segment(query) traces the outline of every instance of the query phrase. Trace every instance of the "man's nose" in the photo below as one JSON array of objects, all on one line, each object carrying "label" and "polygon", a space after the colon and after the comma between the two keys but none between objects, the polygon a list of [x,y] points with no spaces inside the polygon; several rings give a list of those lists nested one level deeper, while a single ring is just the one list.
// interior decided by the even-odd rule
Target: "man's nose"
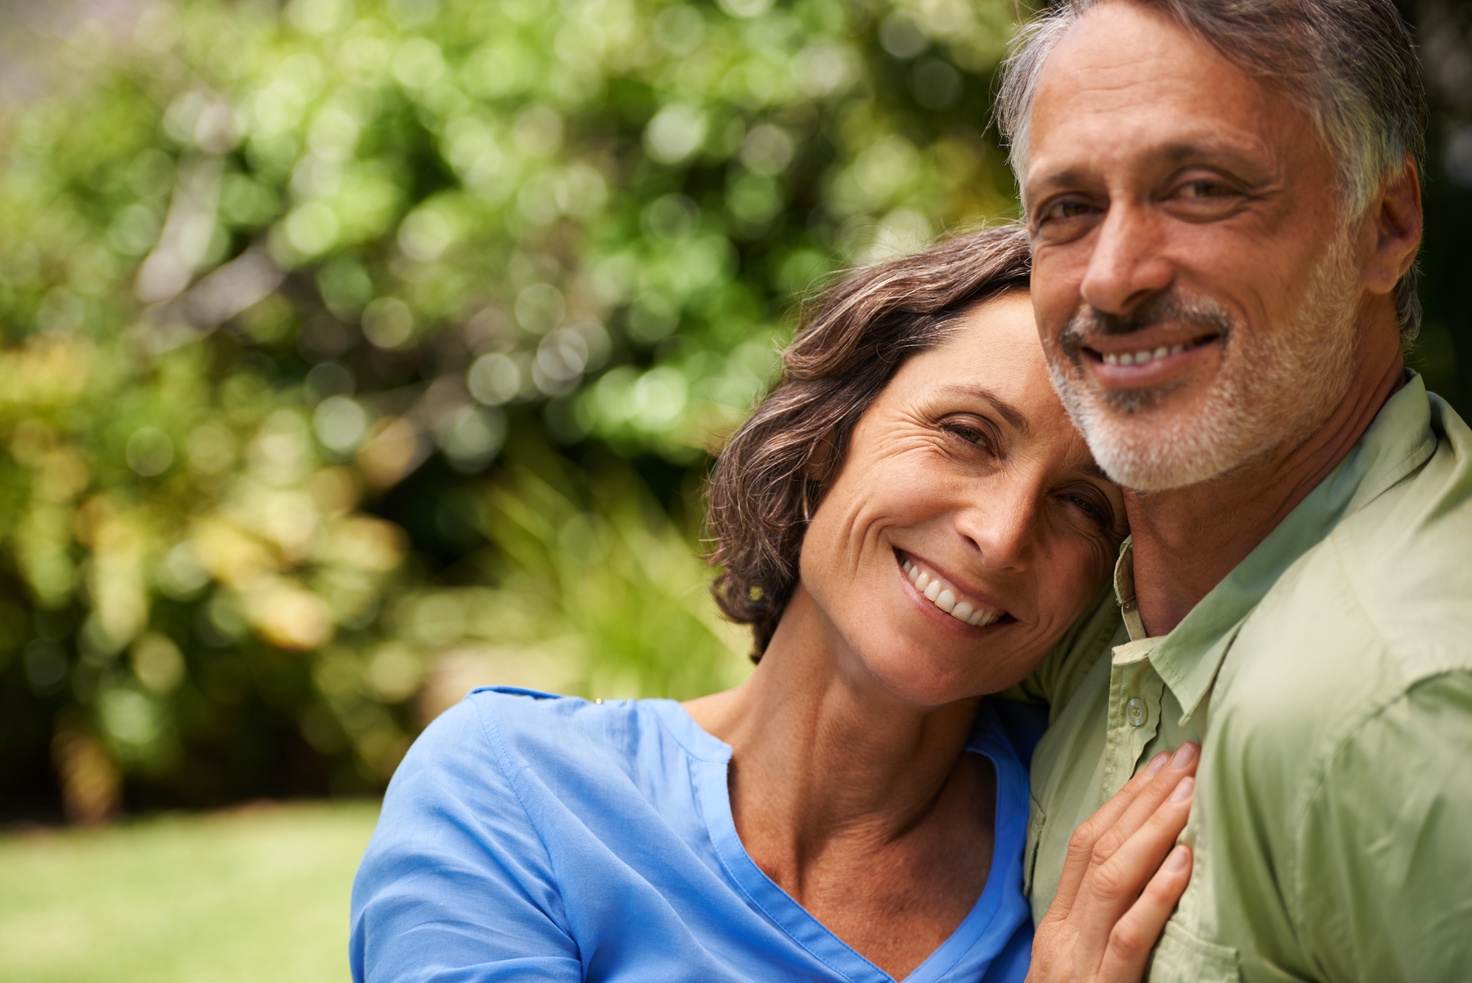
[{"label": "man's nose", "polygon": [[1093,247],[1081,286],[1081,299],[1097,310],[1111,314],[1126,314],[1150,297],[1166,289],[1172,278],[1172,268],[1163,255],[1160,229],[1148,209],[1130,202],[1112,202],[1094,237]]}]

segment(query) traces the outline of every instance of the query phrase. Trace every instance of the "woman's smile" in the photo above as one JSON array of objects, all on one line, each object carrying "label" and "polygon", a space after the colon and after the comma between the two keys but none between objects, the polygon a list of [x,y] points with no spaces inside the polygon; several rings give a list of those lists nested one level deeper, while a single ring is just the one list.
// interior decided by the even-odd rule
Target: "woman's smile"
[{"label": "woman's smile", "polygon": [[984,628],[1016,620],[1012,616],[995,604],[981,598],[982,592],[962,587],[925,561],[896,549],[895,554],[901,570],[911,587],[910,593],[923,603],[924,608],[945,613],[953,624],[979,628]]}]

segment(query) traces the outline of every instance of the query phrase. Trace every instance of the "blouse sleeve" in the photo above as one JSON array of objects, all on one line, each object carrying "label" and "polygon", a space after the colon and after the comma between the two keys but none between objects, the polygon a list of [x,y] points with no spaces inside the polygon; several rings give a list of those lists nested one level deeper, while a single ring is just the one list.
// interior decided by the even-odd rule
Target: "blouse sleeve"
[{"label": "blouse sleeve", "polygon": [[510,782],[473,703],[460,702],[430,725],[406,755],[388,789],[379,821],[354,881],[351,914],[350,962],[354,983],[463,983],[518,980],[581,981],[582,967],[578,948],[568,931],[564,909],[547,850]]}]

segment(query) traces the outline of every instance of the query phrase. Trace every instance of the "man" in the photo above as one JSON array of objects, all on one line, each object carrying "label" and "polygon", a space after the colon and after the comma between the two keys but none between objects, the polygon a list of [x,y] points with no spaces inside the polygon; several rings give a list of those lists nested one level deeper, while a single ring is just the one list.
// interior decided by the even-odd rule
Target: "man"
[{"label": "man", "polygon": [[[1391,0],[1066,0],[1020,38],[999,99],[1034,247],[1034,309],[1057,389],[1102,466],[1127,488],[1131,532],[1115,573],[1116,600],[1083,626],[1037,677],[1053,707],[1051,728],[1036,752],[1027,873],[1036,917],[1048,912],[1074,829],[1157,752],[1198,740],[1202,754],[1187,840],[1195,851],[1192,881],[1151,960],[1152,981],[1472,980],[1472,431],[1403,367],[1402,348],[1418,324],[1412,265],[1422,229],[1417,165],[1423,147],[1424,99],[1410,40]],[[1103,864],[1115,843],[1104,841],[1072,863]],[[1064,945],[1068,933],[1039,931],[1039,947]]]}]

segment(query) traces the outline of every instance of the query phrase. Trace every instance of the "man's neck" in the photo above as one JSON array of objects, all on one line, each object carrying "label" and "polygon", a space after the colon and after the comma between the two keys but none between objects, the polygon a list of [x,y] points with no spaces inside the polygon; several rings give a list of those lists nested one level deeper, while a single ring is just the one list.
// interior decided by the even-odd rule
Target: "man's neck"
[{"label": "man's neck", "polygon": [[1158,637],[1172,631],[1198,603],[1262,542],[1353,448],[1388,399],[1405,383],[1404,366],[1398,343],[1392,352],[1385,349],[1363,353],[1354,384],[1327,420],[1304,439],[1289,444],[1249,466],[1200,485],[1146,494],[1126,491],[1126,507],[1131,527],[1136,600],[1147,634]]}]

